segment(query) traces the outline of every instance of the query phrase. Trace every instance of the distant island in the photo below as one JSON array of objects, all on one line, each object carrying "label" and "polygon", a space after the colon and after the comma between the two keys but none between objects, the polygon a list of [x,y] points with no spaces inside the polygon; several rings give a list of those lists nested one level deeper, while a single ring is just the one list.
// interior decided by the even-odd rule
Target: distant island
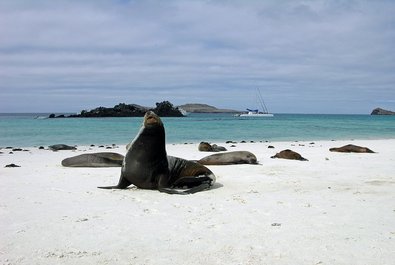
[{"label": "distant island", "polygon": [[376,108],[372,111],[371,115],[395,115],[395,112],[387,110],[380,108]]},{"label": "distant island", "polygon": [[90,110],[82,110],[79,114],[65,115],[59,115],[57,116],[54,114],[49,115],[49,118],[84,118],[107,117],[143,117],[145,113],[149,110],[153,111],[157,114],[162,117],[183,117],[184,115],[180,109],[173,106],[173,104],[168,101],[164,101],[156,104],[156,108],[145,107],[135,104],[129,104],[121,103],[111,108],[105,107],[98,107],[94,109]]},{"label": "distant island", "polygon": [[208,104],[193,103],[190,103],[186,104],[178,106],[178,108],[179,108],[186,111],[186,112],[193,113],[239,113],[240,111],[228,109],[219,109],[213,106],[207,105]]}]

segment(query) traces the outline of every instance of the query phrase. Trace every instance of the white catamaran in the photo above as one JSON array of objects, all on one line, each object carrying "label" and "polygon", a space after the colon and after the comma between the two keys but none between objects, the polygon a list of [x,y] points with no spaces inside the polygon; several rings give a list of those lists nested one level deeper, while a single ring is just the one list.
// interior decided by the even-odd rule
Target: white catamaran
[{"label": "white catamaran", "polygon": [[246,110],[249,112],[240,114],[237,116],[244,117],[271,117],[275,116],[271,113],[269,113],[265,103],[261,94],[260,90],[257,87],[256,92],[257,100],[259,103],[259,104],[262,109],[262,111],[259,111],[259,109],[248,109]]}]

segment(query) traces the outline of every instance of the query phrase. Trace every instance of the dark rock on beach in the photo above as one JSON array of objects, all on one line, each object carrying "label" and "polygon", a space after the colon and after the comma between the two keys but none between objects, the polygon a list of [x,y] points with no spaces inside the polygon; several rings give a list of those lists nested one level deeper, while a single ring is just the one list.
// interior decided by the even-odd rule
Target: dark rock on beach
[{"label": "dark rock on beach", "polygon": [[19,167],[21,166],[11,163],[13,164],[9,164],[4,167],[8,168],[12,168]]},{"label": "dark rock on beach", "polygon": [[11,150],[15,152],[19,151],[23,151],[23,149],[19,148],[14,148]]}]

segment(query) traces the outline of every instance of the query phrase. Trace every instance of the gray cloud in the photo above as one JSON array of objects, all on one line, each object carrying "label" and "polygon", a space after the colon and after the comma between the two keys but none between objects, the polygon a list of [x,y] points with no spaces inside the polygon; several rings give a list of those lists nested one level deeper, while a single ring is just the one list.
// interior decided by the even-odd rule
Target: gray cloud
[{"label": "gray cloud", "polygon": [[1,1],[0,10],[0,112],[33,111],[75,111],[100,105],[110,106],[122,102],[150,105],[163,100],[169,100],[176,104],[199,102],[211,104],[219,107],[243,109],[253,103],[251,95],[256,87],[260,87],[270,108],[274,112],[342,113],[367,113],[379,104],[383,107],[395,109],[395,58],[392,46],[395,41],[395,4],[391,1],[157,1],[42,1]]}]

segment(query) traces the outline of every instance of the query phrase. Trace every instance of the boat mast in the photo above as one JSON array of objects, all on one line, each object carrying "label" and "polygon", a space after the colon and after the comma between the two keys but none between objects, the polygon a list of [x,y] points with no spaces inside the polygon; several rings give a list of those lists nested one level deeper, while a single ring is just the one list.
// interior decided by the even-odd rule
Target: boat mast
[{"label": "boat mast", "polygon": [[257,93],[259,101],[264,113],[268,113],[268,110],[262,96],[260,91],[258,87],[256,90],[257,90]]}]

